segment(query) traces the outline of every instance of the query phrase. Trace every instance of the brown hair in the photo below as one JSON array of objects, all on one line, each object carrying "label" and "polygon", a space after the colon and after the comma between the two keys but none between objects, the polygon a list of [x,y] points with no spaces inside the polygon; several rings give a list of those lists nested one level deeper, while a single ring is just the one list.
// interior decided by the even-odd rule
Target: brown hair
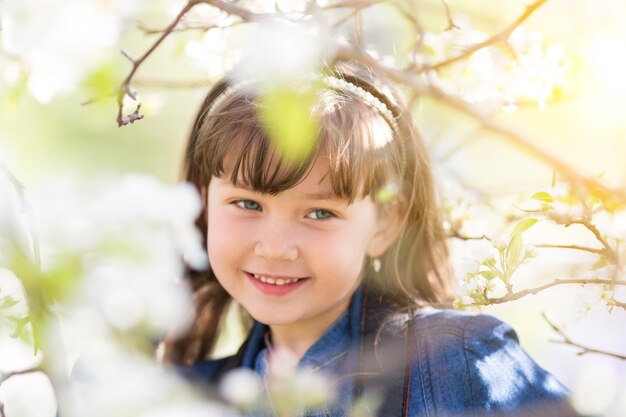
[{"label": "brown hair", "polygon": [[[199,190],[207,186],[212,177],[225,175],[224,159],[235,151],[236,155],[233,171],[229,173],[233,183],[241,182],[258,192],[275,194],[295,186],[305,178],[316,159],[322,155],[330,161],[329,177],[336,195],[352,199],[373,196],[388,183],[398,185],[398,194],[406,209],[399,237],[381,257],[382,269],[378,275],[368,270],[365,279],[390,298],[400,308],[426,304],[447,305],[452,298],[450,269],[447,246],[439,212],[428,153],[423,141],[414,127],[411,115],[385,81],[358,65],[341,61],[332,67],[332,74],[364,89],[381,101],[391,110],[398,124],[397,134],[382,115],[362,98],[348,92],[329,88],[321,93],[312,113],[319,117],[318,141],[307,158],[297,163],[284,160],[270,140],[267,127],[259,115],[260,104],[250,92],[242,89],[226,94],[216,108],[211,108],[214,102],[231,84],[226,78],[215,85],[202,104],[188,140],[184,161],[184,178]],[[217,338],[220,319],[231,301],[210,268],[205,271],[189,270],[187,275],[192,289],[197,314],[193,324],[185,335],[165,342],[165,360],[176,363],[192,364],[203,359],[212,348]],[[206,240],[207,230],[205,214],[197,219],[196,224]],[[380,134],[389,139],[380,147]]]}]

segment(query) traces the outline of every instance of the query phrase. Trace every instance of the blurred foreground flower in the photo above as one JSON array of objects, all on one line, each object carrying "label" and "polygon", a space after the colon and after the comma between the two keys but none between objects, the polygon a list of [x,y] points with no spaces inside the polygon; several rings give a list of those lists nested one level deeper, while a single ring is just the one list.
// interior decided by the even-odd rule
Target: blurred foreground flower
[{"label": "blurred foreground flower", "polygon": [[[42,272],[50,278],[52,293],[62,298],[68,295],[66,307],[97,309],[111,326],[125,331],[142,325],[159,337],[172,328],[183,328],[189,319],[191,302],[186,288],[175,281],[183,275],[183,258],[194,267],[200,269],[207,266],[206,255],[202,247],[200,234],[193,224],[201,208],[198,196],[189,185],[165,186],[148,177],[131,175],[117,180],[87,184],[59,181],[48,186],[33,198],[34,215],[41,246]],[[76,286],[64,293],[65,286],[76,280]],[[45,284],[34,280],[30,284],[35,286]]]},{"label": "blurred foreground flower", "polygon": [[[154,344],[168,332],[183,331],[192,316],[192,302],[188,288],[179,281],[184,272],[184,261],[198,270],[207,266],[207,257],[194,222],[202,207],[197,194],[189,185],[166,186],[149,177],[130,175],[120,178],[89,182],[58,180],[35,192],[30,200],[37,239],[28,239],[18,208],[19,201],[7,187],[1,187],[0,214],[2,266],[15,274],[22,286],[27,312],[18,325],[18,333],[31,342],[29,332],[33,331],[35,350],[43,350],[41,368],[51,378],[60,402],[63,416],[160,416],[166,410],[173,415],[180,415],[177,404],[194,416],[229,416],[233,411],[207,403],[174,373],[161,369],[153,358]],[[33,240],[41,253],[41,262],[35,261],[30,248]],[[14,298],[2,300],[9,304],[21,301]],[[0,309],[2,317],[14,309]],[[66,377],[72,367],[72,377]]]},{"label": "blurred foreground flower", "polygon": [[[10,55],[22,68],[28,76],[28,88],[35,99],[42,103],[48,103],[56,94],[72,92],[84,76],[103,60],[109,49],[117,42],[126,22],[138,11],[140,2],[84,0],[32,0],[28,1],[14,0],[7,0],[0,4],[0,51]],[[0,66],[0,75],[4,72]],[[5,78],[9,76],[5,69]]]},{"label": "blurred foreground flower", "polygon": [[426,32],[422,38],[422,49],[415,59],[427,68],[433,67],[436,71],[429,71],[425,74],[426,78],[449,94],[459,96],[471,103],[494,102],[504,104],[507,110],[512,110],[518,101],[533,100],[543,109],[547,100],[555,95],[563,82],[569,63],[562,46],[554,44],[546,44],[540,32],[527,32],[519,27],[515,29],[504,46],[485,46],[463,59],[437,67],[442,63],[461,55],[463,51],[488,40],[490,35],[484,32],[472,28],[467,20],[457,16],[454,22],[462,28],[448,30],[438,33]]},{"label": "blurred foreground flower", "polygon": [[304,412],[333,404],[335,400],[334,384],[329,377],[315,370],[307,368],[301,368],[297,366],[298,358],[284,349],[275,348],[268,354],[265,372],[260,375],[251,370],[242,368],[236,369],[227,373],[220,383],[219,392],[222,398],[242,412],[249,413],[275,414],[281,417],[300,415]]}]

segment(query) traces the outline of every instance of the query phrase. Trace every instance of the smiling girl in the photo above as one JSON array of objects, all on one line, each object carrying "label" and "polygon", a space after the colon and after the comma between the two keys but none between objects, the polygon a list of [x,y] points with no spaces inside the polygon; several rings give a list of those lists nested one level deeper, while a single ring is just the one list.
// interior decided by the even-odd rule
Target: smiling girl
[{"label": "smiling girl", "polygon": [[[490,316],[467,314],[448,309],[453,294],[448,254],[428,154],[408,111],[382,78],[355,64],[340,61],[319,78],[323,86],[310,113],[318,122],[317,141],[306,158],[297,162],[286,157],[275,144],[263,116],[263,104],[248,81],[240,82],[227,78],[217,83],[204,101],[190,135],[185,156],[186,179],[201,192],[205,210],[196,223],[206,239],[210,270],[189,272],[198,314],[187,335],[166,343],[166,360],[188,366],[198,378],[215,384],[230,369],[244,367],[266,376],[273,351],[288,351],[299,360],[297,364],[340,379],[338,401],[316,410],[308,410],[308,415],[348,415],[354,400],[373,385],[385,391],[379,416],[421,416],[470,415],[505,412],[523,415],[574,415],[565,400],[566,390],[523,352],[511,327]],[[216,341],[220,320],[232,300],[241,305],[254,321],[248,338],[235,356],[215,360],[205,359]],[[384,348],[388,353],[374,359],[371,353]]]}]

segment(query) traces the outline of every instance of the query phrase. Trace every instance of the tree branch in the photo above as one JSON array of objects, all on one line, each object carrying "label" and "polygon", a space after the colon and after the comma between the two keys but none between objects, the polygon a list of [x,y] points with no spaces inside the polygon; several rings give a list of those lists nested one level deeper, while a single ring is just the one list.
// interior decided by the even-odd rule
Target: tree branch
[{"label": "tree branch", "polygon": [[123,116],[123,101],[126,95],[136,100],[136,95],[131,89],[130,85],[133,77],[141,65],[156,49],[172,32],[186,13],[194,7],[199,2],[195,0],[189,0],[187,3],[175,18],[148,50],[138,59],[134,59],[123,50],[122,54],[127,57],[132,64],[132,68],[130,72],[123,82],[119,89],[117,96],[117,104],[118,108],[117,123],[119,127],[132,123],[143,118],[139,111],[141,107],[140,102],[134,112],[127,116]]},{"label": "tree branch", "polygon": [[614,263],[619,267],[619,256],[615,251],[604,238],[598,229],[587,219],[578,219],[571,222],[571,224],[581,224],[586,228],[593,233],[597,240],[601,243],[604,248],[604,254]]},{"label": "tree branch", "polygon": [[542,316],[554,331],[558,333],[562,338],[564,340],[558,341],[553,341],[553,342],[567,345],[575,347],[581,350],[576,354],[580,356],[589,353],[594,353],[603,355],[608,356],[622,360],[626,360],[626,355],[622,355],[610,352],[589,347],[573,341],[562,329],[550,320],[544,312],[542,312]]},{"label": "tree branch", "polygon": [[457,230],[451,230],[446,236],[446,237],[451,238],[456,238],[458,239],[467,241],[472,240],[478,240],[487,239],[489,238],[485,235],[479,236],[467,236],[463,235]]},{"label": "tree branch", "polygon": [[574,183],[582,184],[588,188],[593,188],[605,194],[609,195],[626,204],[626,190],[619,188],[612,188],[600,182],[595,177],[587,177],[579,173],[579,170],[571,166],[537,145],[529,138],[523,134],[503,124],[499,123],[492,117],[485,115],[473,106],[459,98],[448,95],[441,90],[431,85],[426,85],[413,73],[390,67],[383,64],[364,52],[342,46],[338,46],[337,58],[356,60],[387,76],[391,80],[409,87],[418,96],[430,96],[452,107],[479,121],[485,129],[500,135],[507,141],[536,159],[550,166]]},{"label": "tree branch", "polygon": [[206,80],[168,80],[148,79],[136,79],[134,83],[139,86],[148,87],[160,88],[173,89],[188,89],[203,88],[211,85],[212,81],[208,79]]},{"label": "tree branch", "polygon": [[621,280],[601,279],[597,278],[595,279],[557,279],[547,284],[535,288],[523,290],[505,295],[506,296],[495,298],[486,298],[486,303],[476,305],[485,305],[500,304],[520,299],[529,295],[535,295],[540,292],[555,286],[569,284],[579,284],[584,285],[589,284],[608,285],[615,286],[613,285],[626,286],[626,280]]},{"label": "tree branch", "polygon": [[267,16],[268,15],[255,13],[239,6],[233,2],[221,0],[194,0],[195,3],[203,3],[211,5],[231,15],[235,15],[248,22],[257,21]]},{"label": "tree branch", "polygon": [[[199,25],[195,26],[187,25],[181,27],[177,27],[172,30],[172,33],[176,32],[195,31],[193,30],[207,31],[220,26],[213,24],[209,24],[207,25]],[[163,33],[168,29],[156,29],[147,27],[142,24],[138,24],[137,29],[141,30],[144,34],[149,35],[159,34]]]},{"label": "tree branch", "polygon": [[[623,203],[626,203],[626,190],[619,188],[612,188],[598,181],[596,178],[580,174],[578,170],[552,154],[548,151],[535,144],[533,140],[520,132],[503,124],[499,123],[492,117],[488,117],[468,103],[458,98],[448,95],[439,89],[433,86],[426,88],[419,86],[421,90],[426,90],[424,94],[432,97],[466,114],[479,121],[485,129],[500,135],[509,143],[519,148],[534,158],[552,167],[573,182],[584,186],[589,189],[596,189],[604,194],[612,196]],[[412,85],[417,83],[411,81]]]},{"label": "tree branch", "polygon": [[42,372],[42,370],[40,366],[35,366],[37,367],[34,367],[22,370],[6,372],[0,372],[0,385],[2,384],[9,379],[15,376],[21,375],[38,372]]},{"label": "tree branch", "polygon": [[442,0],[443,6],[444,6],[448,23],[446,29],[445,28],[446,31],[454,29],[454,28],[459,29],[459,27],[454,23],[449,6],[449,1],[447,0]]},{"label": "tree branch", "polygon": [[546,248],[553,248],[570,249],[584,251],[592,253],[606,256],[606,251],[603,249],[599,249],[581,246],[575,245],[568,245],[546,244],[534,244],[533,246],[537,247]]},{"label": "tree branch", "polygon": [[615,306],[623,309],[626,310],[626,303],[618,301],[615,298],[611,297],[607,302],[607,304],[611,306]]},{"label": "tree branch", "polygon": [[[0,372],[0,386],[6,381],[11,378],[15,376],[42,371],[42,370],[39,366],[23,370],[7,372]],[[4,407],[4,403],[0,401],[0,417],[6,417]]]},{"label": "tree branch", "polygon": [[[523,23],[530,15],[548,0],[537,0],[532,4],[527,6],[523,14],[518,17],[513,23],[500,32],[492,36],[484,41],[471,46],[458,55],[435,64],[427,65],[420,68],[419,72],[423,72],[435,70],[466,58],[475,52],[490,45],[507,40],[513,31]],[[444,4],[447,2],[444,0]]]},{"label": "tree branch", "polygon": [[131,71],[121,84],[117,94],[117,104],[118,108],[117,123],[120,127],[132,123],[143,118],[140,113],[141,103],[138,104],[134,112],[126,116],[123,113],[123,100],[127,96],[135,100],[137,95],[130,87],[133,78],[139,68],[143,63],[157,48],[168,36],[172,34],[183,17],[196,5],[202,3],[211,5],[231,15],[235,15],[248,22],[252,21],[256,21],[263,17],[264,15],[254,13],[236,5],[235,3],[222,0],[189,0],[170,24],[163,30],[158,38],[146,52],[139,59],[135,59],[122,50],[123,55],[128,58],[132,65]]}]

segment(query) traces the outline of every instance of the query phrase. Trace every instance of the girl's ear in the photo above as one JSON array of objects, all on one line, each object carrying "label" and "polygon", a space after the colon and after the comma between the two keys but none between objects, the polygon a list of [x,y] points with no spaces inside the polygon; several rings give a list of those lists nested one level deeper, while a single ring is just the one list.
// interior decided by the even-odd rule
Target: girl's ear
[{"label": "girl's ear", "polygon": [[403,222],[406,212],[406,204],[403,198],[398,198],[395,201],[378,206],[378,221],[376,231],[369,243],[366,254],[373,258],[379,257],[390,247],[400,234]]}]

